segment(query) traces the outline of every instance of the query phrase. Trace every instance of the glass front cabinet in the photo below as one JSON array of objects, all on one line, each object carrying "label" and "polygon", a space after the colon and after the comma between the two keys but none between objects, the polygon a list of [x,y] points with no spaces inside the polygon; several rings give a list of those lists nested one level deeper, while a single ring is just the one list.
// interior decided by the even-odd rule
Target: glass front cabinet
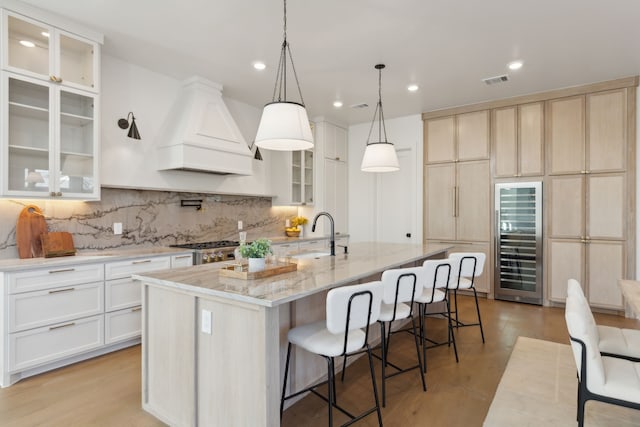
[{"label": "glass front cabinet", "polygon": [[292,158],[291,167],[291,204],[314,205],[313,193],[313,151],[309,150],[304,150],[300,151],[293,151],[291,154]]},{"label": "glass front cabinet", "polygon": [[98,178],[99,130],[99,87],[97,78],[99,45],[39,22],[3,10],[2,17],[2,126],[2,195],[11,197],[56,198],[95,200],[101,195]]}]

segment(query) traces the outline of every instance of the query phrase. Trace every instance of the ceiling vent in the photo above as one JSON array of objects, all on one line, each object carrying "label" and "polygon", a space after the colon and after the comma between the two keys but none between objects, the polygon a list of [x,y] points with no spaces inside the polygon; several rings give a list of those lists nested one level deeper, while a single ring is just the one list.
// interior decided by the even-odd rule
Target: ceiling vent
[{"label": "ceiling vent", "polygon": [[367,106],[369,105],[365,103],[362,103],[358,104],[354,104],[349,107],[355,109],[361,109],[369,107]]},{"label": "ceiling vent", "polygon": [[507,74],[493,77],[486,78],[482,80],[485,84],[490,85],[498,84],[500,83],[507,82],[509,79]]}]

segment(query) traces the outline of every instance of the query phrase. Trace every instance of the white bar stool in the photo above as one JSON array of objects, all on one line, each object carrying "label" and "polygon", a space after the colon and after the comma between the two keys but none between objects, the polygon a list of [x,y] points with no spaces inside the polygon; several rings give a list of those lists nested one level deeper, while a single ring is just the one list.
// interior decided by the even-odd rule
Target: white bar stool
[{"label": "white bar stool", "polygon": [[[452,270],[453,276],[449,282],[448,291],[453,290],[454,295],[455,317],[455,327],[479,326],[483,344],[485,340],[475,285],[475,279],[482,274],[486,258],[485,254],[481,252],[460,252],[450,254],[449,259],[452,266]],[[478,322],[474,323],[464,323],[459,320],[457,298],[457,289],[466,290],[472,290],[474,295]]]},{"label": "white bar stool", "polygon": [[[421,266],[411,268],[393,269],[384,271],[381,278],[384,289],[380,314],[378,321],[381,327],[382,388],[382,406],[386,407],[386,379],[417,368],[422,381],[423,391],[426,391],[426,386],[420,353],[420,348],[413,311],[413,305],[415,298],[422,294],[424,279],[424,270]],[[404,332],[409,330],[392,331],[392,325],[394,321],[407,319],[411,317],[412,331],[414,337],[418,364],[411,367],[401,368],[389,361],[389,346],[391,335],[396,332]],[[390,374],[385,373],[388,365],[397,370]]]},{"label": "white bar stool", "polygon": [[[456,362],[459,362],[451,315],[450,304],[446,290],[451,278],[451,266],[449,260],[427,260],[423,263],[424,275],[424,286],[422,294],[415,299],[419,309],[420,329],[420,340],[422,344],[423,356],[422,366],[426,373],[426,349],[446,344],[453,345]],[[429,315],[439,315],[446,316],[448,324],[448,335],[447,342],[436,342],[426,337],[426,317]],[[446,303],[447,312],[427,313],[427,306],[430,304],[441,303],[442,302]],[[432,344],[427,346],[427,341]]]},{"label": "white bar stool", "polygon": [[[326,300],[326,320],[293,328],[288,333],[288,346],[280,410],[281,419],[285,400],[309,391],[320,397],[328,403],[329,426],[333,426],[333,411],[334,407],[352,419],[344,425],[349,425],[377,411],[378,422],[381,427],[382,422],[372,357],[371,349],[368,343],[369,325],[377,321],[379,317],[382,297],[382,282],[372,282],[363,284],[334,288],[328,292]],[[375,406],[356,416],[337,405],[335,383],[334,357],[353,356],[364,352],[368,354]],[[292,344],[325,358],[327,363],[327,380],[286,396],[286,389]],[[324,384],[328,384],[328,397],[318,393],[315,389]]]}]

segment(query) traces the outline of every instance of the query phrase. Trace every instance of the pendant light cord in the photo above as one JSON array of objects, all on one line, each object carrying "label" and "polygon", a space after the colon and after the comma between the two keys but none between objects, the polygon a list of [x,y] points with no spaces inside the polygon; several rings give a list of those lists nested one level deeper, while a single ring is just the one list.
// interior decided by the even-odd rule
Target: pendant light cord
[{"label": "pendant light cord", "polygon": [[283,17],[283,42],[281,48],[281,52],[276,77],[276,84],[275,84],[272,98],[272,102],[276,102],[276,92],[277,94],[277,102],[287,102],[287,86],[286,82],[287,78],[287,53],[288,53],[291,66],[300,98],[301,103],[304,107],[304,100],[301,91],[300,86],[291,51],[290,46],[287,40],[287,1],[284,0]]},{"label": "pendant light cord", "polygon": [[[384,116],[382,104],[381,89],[381,76],[382,70],[385,66],[383,64],[379,64],[374,68],[377,68],[379,72],[379,99],[375,109],[368,137],[367,138],[367,145],[371,144],[370,143],[370,139],[373,128],[376,120],[376,116],[379,115],[378,126],[378,141],[373,143],[388,143],[387,138],[386,130],[386,126],[384,120]],[[384,142],[382,139],[382,134],[384,134]]]}]

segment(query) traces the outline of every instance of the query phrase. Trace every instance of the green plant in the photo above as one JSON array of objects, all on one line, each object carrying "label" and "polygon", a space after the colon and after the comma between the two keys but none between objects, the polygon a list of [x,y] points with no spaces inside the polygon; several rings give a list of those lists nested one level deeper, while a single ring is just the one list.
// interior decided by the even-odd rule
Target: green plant
[{"label": "green plant", "polygon": [[271,241],[265,238],[261,238],[256,240],[249,244],[244,244],[239,247],[240,254],[245,258],[265,258],[267,254],[272,254],[271,245]]}]

